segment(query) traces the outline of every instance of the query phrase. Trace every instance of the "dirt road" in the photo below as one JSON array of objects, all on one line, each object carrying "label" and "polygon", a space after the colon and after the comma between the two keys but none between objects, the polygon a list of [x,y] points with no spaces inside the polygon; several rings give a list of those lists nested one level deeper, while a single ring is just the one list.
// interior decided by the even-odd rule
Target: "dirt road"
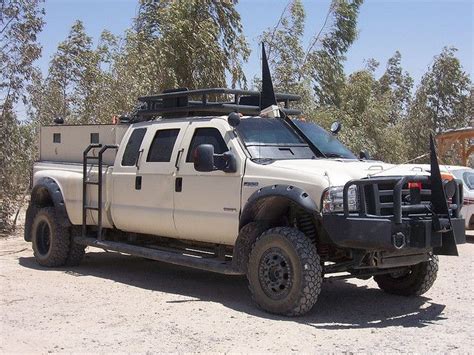
[{"label": "dirt road", "polygon": [[313,352],[317,351],[334,352],[348,351],[353,352],[472,352],[474,328],[473,299],[474,290],[473,273],[474,243],[460,246],[461,257],[442,257],[437,283],[424,297],[414,299],[388,295],[380,291],[372,280],[326,282],[316,307],[306,317],[290,318],[272,316],[256,309],[251,301],[245,278],[229,277],[101,251],[94,249],[90,250],[81,266],[73,268],[49,269],[39,267],[34,261],[30,244],[23,241],[20,236],[0,239],[0,352],[141,352]]}]

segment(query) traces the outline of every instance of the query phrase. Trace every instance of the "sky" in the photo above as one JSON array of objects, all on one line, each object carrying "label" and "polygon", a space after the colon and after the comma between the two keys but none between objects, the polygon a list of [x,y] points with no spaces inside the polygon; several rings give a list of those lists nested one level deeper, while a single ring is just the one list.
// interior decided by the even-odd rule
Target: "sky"
[{"label": "sky", "polygon": [[[375,75],[381,75],[385,68],[386,62],[397,49],[402,53],[402,67],[409,72],[417,84],[432,62],[434,56],[440,53],[444,46],[453,46],[458,48],[457,55],[466,71],[473,80],[474,58],[473,49],[474,35],[474,1],[466,0],[399,0],[395,1],[375,0],[366,0],[361,8],[358,21],[358,38],[348,52],[345,67],[347,74],[363,68],[367,59],[373,58],[381,63]],[[73,22],[78,19],[83,21],[88,34],[96,40],[103,29],[109,29],[112,33],[120,35],[130,26],[137,10],[137,0],[46,0],[45,7],[46,12],[44,29],[39,38],[43,48],[43,55],[37,62],[43,72],[47,72],[48,64],[57,47],[58,43],[65,39]],[[245,35],[252,49],[252,53],[248,63],[243,66],[248,79],[260,74],[258,42],[260,36],[264,30],[276,24],[288,0],[240,0],[236,8],[241,15]],[[306,14],[305,43],[309,42],[311,38],[320,28],[326,15],[330,0],[303,0]]]}]

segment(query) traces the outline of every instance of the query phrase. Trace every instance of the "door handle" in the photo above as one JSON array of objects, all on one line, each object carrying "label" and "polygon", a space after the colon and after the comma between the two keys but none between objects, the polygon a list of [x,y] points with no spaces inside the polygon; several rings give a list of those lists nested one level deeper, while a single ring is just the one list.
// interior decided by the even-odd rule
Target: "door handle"
[{"label": "door handle", "polygon": [[141,190],[142,184],[142,176],[136,176],[135,181],[135,189],[137,190]]},{"label": "door handle", "polygon": [[175,181],[175,191],[177,192],[181,192],[182,190],[182,177],[177,177]]},{"label": "door handle", "polygon": [[175,163],[175,167],[178,171],[179,169],[179,163],[181,156],[184,151],[184,148],[183,148],[179,150],[177,156]]}]

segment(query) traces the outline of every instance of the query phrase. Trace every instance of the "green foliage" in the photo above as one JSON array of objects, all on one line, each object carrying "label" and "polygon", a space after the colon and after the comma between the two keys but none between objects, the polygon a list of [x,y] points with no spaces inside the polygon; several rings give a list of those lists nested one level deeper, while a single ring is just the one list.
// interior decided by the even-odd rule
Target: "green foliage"
[{"label": "green foliage", "polygon": [[30,93],[32,97],[32,105],[37,121],[43,124],[50,122],[55,117],[62,117],[69,121],[81,123],[99,123],[103,120],[104,114],[103,102],[107,101],[107,87],[109,75],[101,66],[111,62],[110,45],[115,43],[115,38],[108,32],[104,32],[97,48],[93,48],[92,38],[86,35],[84,27],[81,21],[76,21],[73,25],[67,38],[59,44],[58,49],[51,61],[47,78],[42,79],[40,74],[36,73],[33,77],[33,84],[30,88]]},{"label": "green foliage", "polygon": [[116,37],[107,31],[103,32],[97,47],[93,48],[93,41],[86,33],[83,25],[79,20],[73,25],[67,38],[60,44],[50,64],[48,76],[43,80],[38,73],[34,78],[34,84],[30,88],[32,98],[30,108],[37,121],[42,123],[49,122],[56,116],[63,116],[68,122],[87,123],[110,122],[111,116],[131,112],[138,96],[156,93],[175,87],[196,88],[218,86],[226,86],[226,76],[230,76],[232,85],[246,85],[246,79],[242,70],[242,62],[248,58],[249,50],[242,32],[239,15],[233,2],[217,2],[209,0],[142,2],[132,30],[127,30],[123,39]]},{"label": "green foliage", "polygon": [[[201,88],[227,85],[245,87],[247,82],[241,64],[249,58],[249,47],[243,34],[240,16],[235,9],[236,1],[184,0],[139,1],[138,12],[132,26],[121,38],[104,30],[96,46],[80,21],[74,23],[68,36],[59,45],[45,77],[31,65],[41,52],[35,38],[43,24],[40,0],[1,0],[2,4],[0,35],[2,50],[0,54],[2,105],[2,146],[6,147],[0,152],[2,200],[1,225],[5,225],[20,198],[35,147],[34,130],[40,124],[50,123],[54,117],[61,116],[71,123],[89,123],[110,122],[111,116],[132,111],[137,97],[176,87]],[[300,106],[307,117],[327,128],[334,121],[341,121],[344,127],[339,137],[355,152],[366,150],[375,158],[391,162],[402,162],[426,152],[429,133],[468,125],[472,115],[472,103],[469,99],[471,84],[452,48],[446,48],[436,57],[413,96],[413,80],[402,67],[402,56],[398,51],[388,60],[384,74],[379,78],[374,77],[378,62],[373,59],[368,59],[365,69],[346,75],[343,70],[347,52],[357,37],[357,18],[364,0],[333,0],[322,23],[305,49],[304,40],[305,27],[311,29],[312,21],[307,21],[301,0],[290,0],[274,27],[264,32],[261,38],[267,45],[267,51],[276,89],[302,95]],[[13,108],[25,93],[26,86],[28,94],[28,113],[33,119],[32,125],[19,125]]]},{"label": "green foliage", "polygon": [[309,54],[307,63],[313,83],[315,94],[315,98],[318,106],[332,105],[338,107],[341,105],[342,101],[340,94],[345,81],[344,68],[345,54],[357,37],[357,19],[360,7],[364,0],[333,0],[329,12],[333,18],[333,23],[330,29],[321,39],[321,48],[316,50]]},{"label": "green foliage", "polygon": [[411,90],[413,86],[413,80],[411,77],[406,71],[404,72],[401,66],[401,55],[399,51],[396,51],[394,55],[388,60],[386,71],[379,80],[380,86],[380,95],[382,96],[387,95],[391,103],[391,109],[389,115],[389,119],[390,123],[395,124],[400,123],[406,116],[411,100]]},{"label": "green foliage", "polygon": [[302,41],[304,30],[305,14],[304,9],[300,0],[294,0],[287,6],[282,14],[278,24],[273,29],[269,29],[262,34],[262,40],[268,49],[268,59],[273,75],[273,83],[277,91],[298,93],[302,95],[302,90],[307,89],[302,87],[300,80],[305,74],[303,66],[304,52]]},{"label": "green foliage", "polygon": [[305,12],[300,0],[293,0],[285,8],[280,19],[275,27],[264,32],[262,39],[268,46],[269,60],[274,76],[274,85],[278,90],[287,91],[301,95],[302,99],[300,106],[304,111],[313,111],[315,107],[332,106],[340,107],[341,101],[340,95],[343,89],[345,78],[343,65],[345,60],[345,54],[357,36],[357,16],[363,0],[333,0],[331,4],[322,27],[313,37],[307,49],[303,50],[303,39],[305,23]]},{"label": "green foliage", "polygon": [[28,185],[29,173],[34,152],[31,126],[20,124],[16,118],[15,107],[24,96],[25,85],[31,80],[33,75],[32,64],[40,55],[41,49],[37,42],[37,34],[42,28],[44,10],[40,7],[41,1],[37,0],[1,0],[0,11],[0,121],[0,186],[0,233],[13,228],[12,216],[20,204],[23,193]]},{"label": "green foliage", "polygon": [[408,120],[407,129],[411,144],[409,152],[412,158],[428,151],[429,133],[435,134],[450,129],[469,126],[473,116],[470,97],[471,91],[471,83],[468,74],[464,72],[459,61],[455,56],[456,49],[445,47],[441,53],[435,57],[433,63],[426,74],[422,78],[410,109]]},{"label": "green foliage", "polygon": [[170,70],[177,86],[186,87],[191,89],[209,86],[225,86],[226,80],[226,72],[230,74],[232,86],[239,85],[245,85],[246,81],[240,63],[248,58],[249,50],[243,34],[239,15],[235,8],[235,4],[230,1],[196,0],[182,1],[167,1],[157,2],[142,1],[138,17],[135,24],[137,33],[146,41],[151,41],[155,50],[160,50],[162,65]]}]

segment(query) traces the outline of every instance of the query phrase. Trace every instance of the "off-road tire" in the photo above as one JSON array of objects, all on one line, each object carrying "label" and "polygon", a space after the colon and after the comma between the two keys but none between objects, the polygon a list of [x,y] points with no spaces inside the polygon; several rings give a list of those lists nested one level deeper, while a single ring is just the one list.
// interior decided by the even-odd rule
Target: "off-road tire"
[{"label": "off-road tire", "polygon": [[32,236],[32,245],[36,261],[43,266],[52,267],[56,267],[65,265],[70,249],[70,237],[68,228],[63,226],[60,221],[59,221],[54,207],[47,207],[39,209],[34,218],[31,230]]},{"label": "off-road tire", "polygon": [[[294,228],[284,227],[276,227],[266,231],[257,239],[250,254],[247,272],[247,277],[249,281],[249,288],[254,300],[259,307],[268,312],[288,316],[299,316],[309,312],[316,302],[322,287],[322,269],[320,258],[314,245],[302,232]],[[273,254],[280,255],[276,260],[282,260],[288,275],[283,281],[290,284],[282,289],[283,296],[277,294],[283,285],[273,288],[267,285],[273,281],[269,272],[265,271],[265,266],[275,258]]]},{"label": "off-road tire", "polygon": [[431,255],[430,260],[411,266],[408,274],[399,277],[395,277],[391,274],[386,274],[374,276],[374,279],[380,288],[384,291],[388,293],[405,296],[418,296],[427,292],[433,285],[436,279],[438,270],[438,265],[439,261],[437,256]]},{"label": "off-road tire", "polygon": [[30,242],[32,241],[32,226],[36,215],[40,209],[41,208],[30,204],[27,209],[26,212],[25,217],[24,238],[25,241]]},{"label": "off-road tire", "polygon": [[76,266],[80,264],[84,257],[85,253],[86,246],[81,245],[74,242],[74,236],[81,235],[82,231],[81,226],[73,225],[68,230],[70,241],[69,249],[70,248],[66,262],[66,266]]},{"label": "off-road tire", "polygon": [[66,261],[65,265],[70,266],[78,266],[84,258],[85,252],[86,247],[82,245],[76,244],[71,238],[70,243],[70,248]]},{"label": "off-road tire", "polygon": [[250,253],[255,242],[260,235],[268,229],[267,223],[262,222],[258,221],[254,221],[247,224],[240,229],[238,240],[235,246],[235,254],[233,258],[234,267],[239,270],[246,274],[247,270]]}]

